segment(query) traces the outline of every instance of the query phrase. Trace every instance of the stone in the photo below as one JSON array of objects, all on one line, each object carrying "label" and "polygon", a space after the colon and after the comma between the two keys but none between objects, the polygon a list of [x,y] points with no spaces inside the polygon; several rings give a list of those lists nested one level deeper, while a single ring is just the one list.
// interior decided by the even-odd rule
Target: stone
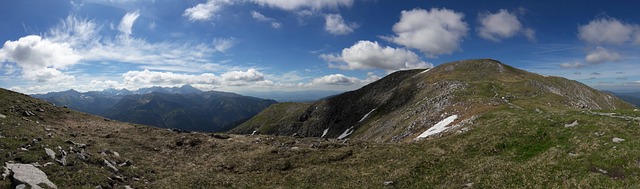
[{"label": "stone", "polygon": [[579,155],[574,153],[573,153],[569,153],[567,154],[571,157],[575,157]]},{"label": "stone", "polygon": [[621,138],[615,137],[611,140],[613,141],[611,142],[618,143],[625,141],[626,140]]},{"label": "stone", "polygon": [[290,148],[292,149],[290,150],[299,150],[300,148],[295,146]]},{"label": "stone", "polygon": [[134,189],[130,186],[128,185],[125,185],[124,188],[127,189]]},{"label": "stone", "polygon": [[45,110],[41,108],[37,108],[36,111],[41,112],[45,112]]},{"label": "stone", "polygon": [[26,185],[24,184],[21,184],[17,185],[15,189],[26,189]]},{"label": "stone", "polygon": [[15,164],[5,163],[7,168],[13,173],[13,178],[15,181],[29,185],[32,189],[42,189],[38,184],[44,184],[51,188],[57,188],[57,186],[47,178],[47,176],[44,172],[30,164]]},{"label": "stone", "polygon": [[578,121],[576,119],[575,121],[569,124],[565,124],[564,126],[565,128],[569,127],[573,127],[578,125]]},{"label": "stone", "polygon": [[467,183],[463,185],[465,187],[470,188],[468,187],[473,187],[474,183],[472,181],[471,183]]},{"label": "stone", "polygon": [[384,181],[383,184],[385,186],[389,186],[394,184],[394,182],[392,181]]},{"label": "stone", "polygon": [[111,169],[113,170],[111,171],[117,172],[119,171],[112,163],[105,159],[103,159],[103,163],[108,167]]},{"label": "stone", "polygon": [[45,148],[45,151],[48,156],[52,159],[55,159],[56,153],[52,150],[48,148]]},{"label": "stone", "polygon": [[0,114],[0,118],[4,119],[8,117],[7,116],[2,114]]}]

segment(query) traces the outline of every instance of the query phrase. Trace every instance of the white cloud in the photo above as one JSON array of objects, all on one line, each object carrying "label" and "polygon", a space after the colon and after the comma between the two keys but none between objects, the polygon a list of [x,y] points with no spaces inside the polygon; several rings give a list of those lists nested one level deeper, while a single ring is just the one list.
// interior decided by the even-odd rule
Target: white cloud
[{"label": "white cloud", "polygon": [[527,28],[523,30],[523,35],[530,41],[535,42],[536,40],[535,34],[535,30],[534,30],[530,28]]},{"label": "white cloud", "polygon": [[325,30],[330,33],[336,35],[345,35],[353,32],[355,28],[359,26],[355,23],[346,23],[340,14],[328,14],[326,15],[325,16]]},{"label": "white cloud", "polygon": [[228,39],[222,38],[215,38],[213,43],[214,45],[214,49],[219,52],[225,52],[229,49],[233,47],[236,43],[235,39],[231,38],[226,38]]},{"label": "white cloud", "polygon": [[132,29],[133,25],[137,19],[140,15],[139,11],[134,11],[136,12],[131,12],[124,15],[118,27],[118,30],[122,33],[124,37],[127,37],[131,35],[132,33]]},{"label": "white cloud", "polygon": [[585,65],[578,61],[576,61],[572,63],[563,63],[559,65],[563,68],[580,68],[585,66]]},{"label": "white cloud", "polygon": [[0,51],[0,62],[14,62],[17,66],[21,68],[22,76],[26,79],[42,82],[55,81],[74,80],[74,77],[61,72],[60,70],[78,63],[83,57],[79,55],[70,47],[69,43],[56,43],[36,35],[30,35],[21,38],[16,41],[6,41]]},{"label": "white cloud", "polygon": [[590,52],[586,55],[585,60],[590,63],[594,64],[607,62],[616,61],[620,60],[621,55],[616,52],[613,52],[606,49],[604,47],[598,46],[596,49]]},{"label": "white cloud", "polygon": [[314,85],[318,84],[335,85],[351,85],[360,81],[358,78],[352,77],[348,77],[344,75],[340,74],[334,74],[332,75],[328,75],[318,78],[312,79],[314,80],[310,83]]},{"label": "white cloud", "polygon": [[231,4],[231,0],[209,0],[205,3],[201,3],[196,5],[196,6],[189,8],[184,11],[183,16],[188,17],[190,21],[200,21],[211,20],[216,14],[217,13],[222,10],[223,6],[228,5],[226,4]]},{"label": "white cloud", "polygon": [[259,21],[271,21],[275,19],[267,17],[260,13],[256,11],[252,11],[251,13],[253,18]]},{"label": "white cloud", "polygon": [[382,37],[388,40],[407,47],[418,49],[429,56],[435,56],[441,54],[450,54],[454,51],[459,49],[459,45],[464,37],[467,35],[468,29],[467,23],[463,20],[464,14],[443,8],[443,9],[433,8],[429,11],[422,9],[416,9],[408,11],[402,11],[400,21],[393,26],[393,30],[397,36],[391,37]]},{"label": "white cloud", "polygon": [[273,28],[277,29],[281,28],[282,24],[278,22],[272,22],[271,25]]},{"label": "white cloud", "polygon": [[256,11],[252,11],[251,13],[253,18],[257,20],[257,21],[264,22],[271,22],[271,26],[276,29],[278,29],[280,28],[282,24],[277,21],[276,19],[264,16],[264,15]]},{"label": "white cloud", "polygon": [[492,14],[488,13],[479,15],[480,26],[478,29],[478,35],[483,38],[489,40],[496,42],[500,41],[503,39],[509,38],[521,33],[525,36],[530,40],[535,39],[535,33],[532,29],[524,28],[517,16],[513,13],[511,13],[504,9],[502,9],[497,12]]},{"label": "white cloud", "polygon": [[211,62],[210,58],[217,52],[224,52],[233,46],[235,41],[231,38],[227,39],[214,39],[213,44],[196,44],[180,42],[166,42],[150,43],[143,39],[132,37],[112,37],[99,35],[101,28],[93,20],[79,19],[70,15],[53,28],[45,35],[45,39],[49,39],[55,43],[66,44],[77,54],[87,61],[94,61],[117,62],[155,66],[180,68],[182,69],[172,71],[182,71],[186,69],[196,70],[197,72],[218,70],[220,68],[219,64]]},{"label": "white cloud", "polygon": [[217,83],[217,78],[214,74],[206,73],[198,75],[186,74],[178,74],[170,72],[162,72],[150,71],[145,69],[144,71],[129,71],[123,74],[122,74],[124,85],[130,87],[134,86],[139,87],[154,86],[173,85],[196,84],[207,84],[212,85]]},{"label": "white cloud", "polygon": [[594,44],[623,44],[631,40],[634,34],[634,30],[638,30],[638,26],[621,22],[619,20],[612,18],[601,18],[590,21],[587,25],[578,26],[579,38],[587,42]]},{"label": "white cloud", "polygon": [[303,8],[310,8],[316,10],[327,8],[336,8],[342,6],[351,7],[354,0],[251,0],[251,1],[260,5],[278,8],[285,10],[295,10]]},{"label": "white cloud", "polygon": [[347,86],[351,85],[362,86],[370,83],[380,79],[381,77],[377,76],[370,72],[369,72],[366,79],[358,79],[360,78],[346,76],[342,74],[336,74],[326,75],[321,77],[315,78],[309,83],[305,84],[302,85],[306,87],[310,87],[317,86],[315,87],[324,86]]},{"label": "white cloud", "polygon": [[258,71],[254,69],[249,69],[245,72],[241,71],[232,71],[224,73],[221,75],[223,80],[228,81],[243,81],[247,82],[260,81],[264,80],[264,74],[263,74]]},{"label": "white cloud", "polygon": [[[433,67],[431,64],[421,61],[419,56],[418,56],[413,52],[409,50],[401,48],[383,47],[378,44],[378,42],[365,41],[359,41],[351,47],[343,49],[340,55],[324,54],[319,56],[329,63],[329,67],[343,69],[347,70],[376,68],[390,71],[406,69]],[[333,62],[338,62],[338,64],[334,64]]]},{"label": "white cloud", "polygon": [[63,43],[67,43],[71,46],[75,48],[87,48],[96,45],[99,41],[100,37],[98,33],[101,29],[94,21],[85,19],[81,20],[73,16],[68,16],[66,19],[60,20],[60,23],[54,27],[50,29],[48,33],[43,37],[54,42]]}]

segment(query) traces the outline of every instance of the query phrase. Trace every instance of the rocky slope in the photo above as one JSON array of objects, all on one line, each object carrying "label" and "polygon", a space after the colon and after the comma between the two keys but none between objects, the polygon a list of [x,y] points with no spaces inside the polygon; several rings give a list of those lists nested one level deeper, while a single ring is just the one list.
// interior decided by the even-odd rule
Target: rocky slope
[{"label": "rocky slope", "polygon": [[456,115],[451,124],[458,129],[447,129],[451,131],[471,126],[475,119],[490,111],[504,107],[534,111],[594,109],[616,109],[633,108],[630,105],[609,94],[598,91],[578,82],[558,77],[545,76],[520,70],[494,60],[484,59],[480,60],[465,60],[443,64],[430,70],[415,70],[399,71],[357,90],[345,93],[307,105],[291,103],[271,107],[230,132],[248,134],[254,131],[265,134],[306,136],[332,138],[354,138],[382,142],[411,141],[441,121]]}]

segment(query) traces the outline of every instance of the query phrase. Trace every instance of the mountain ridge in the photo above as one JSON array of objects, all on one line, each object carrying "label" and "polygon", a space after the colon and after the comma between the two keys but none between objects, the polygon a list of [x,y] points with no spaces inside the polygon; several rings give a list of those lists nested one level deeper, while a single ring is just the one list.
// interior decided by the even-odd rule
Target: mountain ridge
[{"label": "mountain ridge", "polygon": [[106,89],[102,91],[92,91],[83,93],[73,90],[32,96],[46,100],[60,106],[66,106],[72,109],[106,117],[110,119],[154,126],[164,128],[173,128],[192,131],[226,131],[241,123],[276,101],[240,95],[234,93],[214,91],[201,91],[189,85],[185,85],[181,87],[160,87],[142,88],[134,91],[111,89]]},{"label": "mountain ridge", "polygon": [[[282,123],[273,123],[267,126],[261,124],[264,114],[260,114],[229,132],[246,134],[256,131],[266,134],[311,136],[318,137],[342,138],[346,137],[383,142],[393,142],[410,141],[431,126],[451,115],[460,116],[453,124],[472,122],[478,116],[491,110],[499,108],[536,109],[608,109],[631,108],[629,104],[623,102],[609,94],[598,91],[578,82],[558,77],[540,75],[515,68],[491,59],[479,59],[477,60],[464,60],[444,64],[428,70],[407,70],[395,72],[379,80],[354,91],[347,92],[309,105],[305,110],[296,112],[298,119],[294,120],[288,119]],[[267,108],[265,114],[278,117],[291,117],[291,115],[278,115]]]}]

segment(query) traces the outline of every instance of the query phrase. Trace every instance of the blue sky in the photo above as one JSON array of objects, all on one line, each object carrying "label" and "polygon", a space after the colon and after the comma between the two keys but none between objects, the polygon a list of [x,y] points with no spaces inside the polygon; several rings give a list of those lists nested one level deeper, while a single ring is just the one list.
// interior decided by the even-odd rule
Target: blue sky
[{"label": "blue sky", "polygon": [[619,91],[640,91],[640,14],[637,10],[640,4],[634,1],[556,1],[552,3],[539,1],[402,1],[380,0],[195,0],[174,1],[165,0],[89,0],[61,1],[25,0],[1,2],[0,10],[0,87],[27,93],[39,93],[72,89],[86,91],[119,88],[135,89],[152,86],[178,86],[189,84],[201,89],[237,92],[252,91],[353,90],[398,70],[424,68],[462,59],[491,58],[527,71],[573,79],[599,89]]}]

